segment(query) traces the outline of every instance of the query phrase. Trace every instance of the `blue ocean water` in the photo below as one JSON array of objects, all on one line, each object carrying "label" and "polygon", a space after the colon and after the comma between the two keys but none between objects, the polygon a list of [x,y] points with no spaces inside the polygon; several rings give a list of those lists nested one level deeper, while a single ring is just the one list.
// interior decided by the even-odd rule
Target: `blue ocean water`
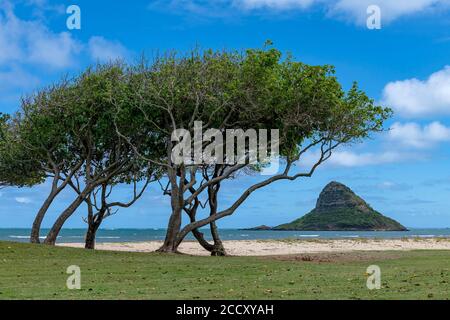
[{"label": "blue ocean water", "polygon": [[[390,239],[409,237],[412,238],[418,237],[422,238],[439,237],[443,237],[450,238],[450,228],[444,229],[414,229],[404,232],[384,232],[380,231],[374,232],[363,232],[349,231],[345,232],[331,231],[251,231],[235,229],[224,229],[220,230],[222,240],[252,240],[275,239],[336,239],[367,238]],[[163,240],[165,236],[165,229],[103,229],[98,231],[97,238],[97,242],[135,242]],[[30,229],[0,229],[0,241],[29,242]],[[63,229],[58,239],[59,243],[76,243],[84,241],[86,229]],[[210,239],[209,230],[203,229],[206,239]],[[48,230],[42,229],[42,235],[45,235]],[[193,236],[189,235],[186,240],[193,240]]]}]

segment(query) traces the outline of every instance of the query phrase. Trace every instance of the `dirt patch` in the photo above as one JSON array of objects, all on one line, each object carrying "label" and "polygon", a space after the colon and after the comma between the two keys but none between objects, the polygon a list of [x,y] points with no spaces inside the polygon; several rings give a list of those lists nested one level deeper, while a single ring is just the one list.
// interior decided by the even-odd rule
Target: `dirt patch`
[{"label": "dirt patch", "polygon": [[396,259],[400,258],[405,255],[401,252],[370,251],[356,251],[352,252],[328,252],[318,253],[300,254],[290,255],[268,256],[262,259],[269,259],[281,261],[308,262],[325,263],[348,262],[363,262],[367,261],[384,260]]}]

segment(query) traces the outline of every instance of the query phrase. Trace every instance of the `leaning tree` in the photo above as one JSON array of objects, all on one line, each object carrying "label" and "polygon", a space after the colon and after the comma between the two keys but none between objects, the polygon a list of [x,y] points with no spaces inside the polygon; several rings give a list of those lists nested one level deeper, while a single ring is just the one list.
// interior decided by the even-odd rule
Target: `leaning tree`
[{"label": "leaning tree", "polygon": [[[78,129],[74,126],[73,115],[73,101],[76,96],[70,81],[64,80],[58,84],[43,89],[35,94],[23,99],[20,110],[12,117],[10,135],[11,144],[8,151],[11,159],[9,171],[16,176],[21,176],[27,179],[37,175],[39,179],[33,178],[34,184],[41,183],[48,179],[51,183],[50,191],[36,214],[32,227],[30,239],[32,243],[39,243],[41,225],[46,213],[56,198],[68,184],[84,163],[84,158],[78,156],[80,141],[75,138],[73,134]],[[13,184],[21,186],[18,182]]]},{"label": "leaning tree", "polygon": [[[24,101],[23,108],[13,116],[2,115],[2,126],[0,140],[0,175],[3,185],[18,187],[30,187],[43,182],[48,178],[52,178],[52,186],[51,191],[38,211],[32,228],[31,237],[31,241],[35,243],[39,243],[39,234],[40,226],[46,212],[57,195],[64,187],[65,182],[59,183],[61,177],[65,174],[71,175],[70,170],[71,167],[75,173],[77,166],[70,164],[72,158],[66,157],[66,153],[61,148],[63,137],[62,131],[52,131],[55,127],[51,123],[47,122],[37,129],[39,125],[33,124],[33,130],[30,130],[30,120],[27,116],[29,112]],[[35,117],[32,121],[40,122]]]},{"label": "leaning tree", "polygon": [[[227,216],[232,215],[248,198],[255,191],[277,181],[286,180],[293,181],[303,177],[310,177],[322,163],[331,157],[332,153],[338,146],[359,141],[368,137],[371,133],[381,131],[385,120],[390,116],[390,109],[376,106],[372,100],[354,84],[348,92],[344,91],[335,76],[333,66],[312,66],[296,61],[290,56],[284,57],[277,49],[266,48],[243,52],[204,52],[194,51],[187,55],[170,54],[155,59],[141,70],[140,86],[134,88],[140,100],[136,111],[141,114],[142,127],[165,137],[166,160],[157,162],[145,156],[146,151],[133,144],[133,140],[116,127],[117,132],[129,142],[138,156],[164,168],[169,182],[166,192],[171,198],[172,212],[170,216],[165,241],[159,252],[175,252],[186,235]],[[195,124],[200,122],[203,133],[209,129],[218,129],[221,137],[208,137],[207,142],[193,148],[201,148],[200,153],[211,153],[211,147],[207,144],[217,140],[225,141],[230,130],[240,131],[244,138],[250,130],[266,129],[277,130],[278,136],[275,143],[267,145],[270,150],[279,147],[279,160],[282,165],[280,171],[252,185],[236,198],[230,207],[218,208],[215,202],[218,193],[210,191],[242,171],[263,166],[268,160],[267,154],[257,159],[257,163],[251,161],[254,149],[259,149],[260,145],[253,146],[247,145],[240,157],[247,161],[219,163],[215,164],[198,162],[198,152],[184,154],[185,160],[181,163],[173,161],[174,147],[188,136],[196,136]],[[194,208],[200,196],[205,192],[209,192],[209,200],[214,207],[209,216],[197,221],[191,213],[189,223],[182,227],[182,212]],[[317,154],[317,160],[305,171],[295,170],[296,164],[302,163],[303,157],[309,150]],[[215,174],[207,179],[200,174],[207,168]],[[181,129],[189,135],[173,137],[173,133]]]},{"label": "leaning tree", "polygon": [[[88,226],[85,241],[85,249],[95,249],[96,234],[104,220],[117,213],[122,208],[129,208],[139,200],[152,182],[158,181],[161,174],[158,167],[148,167],[142,170],[143,166],[138,165],[131,168],[129,172],[124,172],[123,174],[103,183],[95,188],[84,200],[87,207],[87,216],[84,220]],[[127,201],[119,200],[111,200],[114,196],[114,189],[120,185],[125,185],[132,186],[132,194]],[[79,196],[82,192],[82,182],[78,176],[73,180],[69,184]],[[122,195],[121,199],[125,198]]]},{"label": "leaning tree", "polygon": [[[133,86],[137,84],[125,65],[119,63],[100,65],[93,69],[89,69],[74,80],[72,85],[75,95],[70,101],[71,109],[70,113],[75,130],[70,133],[77,145],[73,152],[84,161],[82,166],[71,180],[70,185],[74,187],[76,178],[82,182],[76,184],[77,196],[73,201],[58,217],[51,228],[45,240],[46,244],[54,245],[58,235],[65,222],[72,216],[82,203],[87,201],[89,211],[96,207],[93,203],[92,197],[100,187],[106,194],[100,197],[101,202],[106,201],[107,189],[114,185],[124,182],[133,183],[141,180],[150,181],[154,180],[159,171],[157,167],[150,167],[147,163],[136,157],[129,143],[116,133],[116,127],[130,137],[139,148],[145,149],[148,157],[155,159],[162,148],[158,147],[159,137],[139,131],[134,125],[134,117],[129,106],[134,104]],[[103,204],[98,207],[99,211],[94,215],[91,211],[88,216],[92,218],[88,234],[92,240],[100,224],[113,206],[126,207],[134,203],[142,194],[144,190],[135,194],[130,204],[124,203]]]},{"label": "leaning tree", "polygon": [[93,203],[89,201],[99,188],[109,188],[120,183],[135,183],[154,180],[159,171],[158,167],[150,166],[135,156],[130,147],[116,132],[116,126],[129,135],[138,146],[147,150],[147,156],[151,157],[163,148],[156,147],[159,136],[144,134],[135,130],[133,115],[128,107],[119,112],[116,106],[124,106],[133,105],[132,85],[137,85],[127,67],[121,63],[111,63],[88,69],[77,77],[59,82],[23,99],[20,110],[12,116],[1,115],[0,158],[0,175],[1,185],[22,186],[31,186],[51,180],[51,189],[36,215],[31,232],[31,242],[39,244],[40,228],[46,213],[57,196],[68,186],[77,186],[77,196],[64,211],[58,216],[45,240],[45,244],[54,244],[61,229],[66,221],[86,201],[88,205],[88,217],[92,218],[88,230],[89,237],[94,239],[96,230],[111,207],[119,206],[123,207],[131,206],[144,192],[137,192],[129,203],[116,202],[101,207],[97,213],[92,215]]}]

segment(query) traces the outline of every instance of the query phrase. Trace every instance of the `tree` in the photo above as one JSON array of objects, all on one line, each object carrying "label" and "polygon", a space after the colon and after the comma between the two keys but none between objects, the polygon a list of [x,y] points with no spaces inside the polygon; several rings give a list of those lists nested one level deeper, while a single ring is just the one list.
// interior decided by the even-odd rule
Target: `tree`
[{"label": "tree", "polygon": [[[41,179],[35,182],[40,183],[47,179],[51,179],[51,185],[50,192],[37,213],[32,227],[30,239],[32,243],[39,243],[40,230],[42,222],[46,213],[55,199],[67,186],[75,174],[77,174],[84,162],[83,158],[78,156],[79,143],[72,134],[78,129],[73,120],[72,106],[71,102],[76,96],[70,81],[64,80],[61,83],[42,90],[33,96],[23,99],[21,109],[14,117],[15,134],[14,163],[27,163],[33,166],[35,171],[39,172]],[[21,170],[13,170],[19,175],[26,177],[30,175],[29,167]]]},{"label": "tree", "polygon": [[2,178],[8,186],[29,187],[44,182],[46,178],[52,178],[52,189],[37,213],[31,232],[31,242],[39,244],[39,234],[40,226],[45,214],[53,201],[67,183],[68,179],[59,186],[59,181],[63,175],[72,176],[82,164],[72,158],[64,148],[66,139],[64,135],[65,126],[62,119],[58,117],[58,121],[54,122],[49,121],[48,113],[52,113],[51,106],[42,109],[41,102],[50,96],[60,92],[61,88],[55,87],[44,91],[41,95],[35,97],[35,104],[30,104],[31,98],[23,100],[21,111],[12,117],[8,116],[3,116],[2,145],[0,153],[0,169]]},{"label": "tree", "polygon": [[[105,219],[117,213],[119,209],[117,208],[129,208],[138,200],[142,197],[149,184],[159,179],[159,174],[157,168],[153,171],[142,172],[132,170],[124,175],[116,178],[114,181],[105,182],[93,190],[84,200],[87,206],[87,218],[84,220],[88,225],[85,241],[85,249],[95,249],[95,244],[96,234],[102,223]],[[133,194],[130,201],[126,202],[116,201],[108,201],[113,192],[114,187],[123,182],[129,185],[133,184]],[[71,181],[70,185],[79,196],[82,192],[82,188],[79,179],[76,179],[75,183]],[[138,186],[139,182],[143,182],[141,186]]]},{"label": "tree", "polygon": [[[218,207],[218,195],[220,188],[220,183],[209,186],[207,189],[207,197],[206,201],[201,201],[198,195],[195,197],[193,202],[186,204],[183,209],[189,217],[191,223],[195,223],[197,214],[199,208],[205,209],[207,206],[209,210],[209,216],[216,214]],[[193,229],[192,232],[195,238],[204,249],[210,252],[212,256],[226,256],[226,251],[220,238],[218,228],[214,220],[210,224],[210,230],[213,241],[212,245],[204,238],[204,234],[198,229]],[[205,182],[220,175],[226,167],[221,165],[211,167],[203,166],[201,174]],[[198,191],[194,186],[190,186],[189,191],[192,195]],[[170,195],[170,191],[164,189],[164,194]],[[184,183],[188,184],[188,180]]]},{"label": "tree", "polygon": [[[164,163],[158,162],[164,168],[169,181],[167,192],[170,196],[172,209],[165,241],[159,252],[175,252],[186,235],[206,225],[233,214],[248,198],[255,191],[279,180],[296,180],[303,177],[310,177],[321,164],[327,160],[338,146],[359,141],[368,137],[371,133],[381,131],[384,122],[390,115],[390,109],[377,106],[355,85],[345,93],[334,75],[334,68],[330,66],[311,66],[295,61],[290,55],[284,58],[278,50],[271,48],[248,50],[244,53],[232,52],[193,51],[188,55],[171,54],[156,59],[142,71],[142,84],[134,94],[140,98],[138,112],[142,113],[142,126],[166,136],[166,155]],[[258,165],[249,162],[251,151],[247,146],[245,156],[246,162],[226,164],[214,178],[198,180],[198,172],[211,165],[195,163],[195,154],[191,154],[183,164],[175,163],[172,159],[174,143],[171,138],[173,131],[184,129],[191,134],[195,134],[195,122],[200,122],[204,131],[212,128],[219,129],[225,139],[226,130],[237,129],[277,129],[279,133],[280,158],[284,166],[280,172],[249,187],[229,208],[221,209],[215,208],[207,218],[197,221],[191,216],[191,222],[182,228],[182,212],[194,208],[201,194],[219,186],[225,180],[248,168],[263,166],[267,158],[258,159]],[[293,167],[300,161],[305,153],[312,150],[319,150],[317,161],[305,172],[294,172]],[[155,164],[124,133],[116,131],[132,145],[137,155]],[[213,204],[217,193],[210,193],[209,201]],[[276,145],[268,145],[272,149]]]},{"label": "tree", "polygon": [[7,141],[8,129],[8,125],[7,123],[9,118],[8,116],[1,113],[0,114],[0,189],[1,189],[9,185],[10,182],[8,180],[5,160],[6,154],[6,146],[8,145]]},{"label": "tree", "polygon": [[[82,186],[79,190],[77,197],[59,216],[50,230],[45,240],[46,244],[54,245],[58,235],[65,222],[88,197],[95,193],[96,188],[100,187],[104,190],[112,185],[126,181],[132,174],[142,177],[139,173],[149,168],[146,163],[136,158],[130,146],[121,136],[117,135],[114,125],[133,139],[135,144],[146,150],[149,157],[153,156],[152,150],[161,150],[151,147],[158,143],[158,138],[135,130],[133,116],[129,111],[129,105],[133,105],[132,87],[135,83],[127,68],[123,64],[117,63],[115,64],[101,65],[94,69],[90,69],[74,80],[72,87],[74,94],[69,101],[71,108],[70,114],[75,130],[71,132],[72,140],[77,142],[76,155],[84,161],[75,178],[84,180],[77,186]],[[97,221],[94,225],[99,224],[111,206],[107,205],[97,216]]]}]

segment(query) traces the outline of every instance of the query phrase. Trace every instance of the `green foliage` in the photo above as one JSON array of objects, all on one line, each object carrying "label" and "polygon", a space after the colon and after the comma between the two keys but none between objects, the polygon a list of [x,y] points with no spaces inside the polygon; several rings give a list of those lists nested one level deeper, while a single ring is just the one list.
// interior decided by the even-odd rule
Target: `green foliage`
[{"label": "green foliage", "polygon": [[402,231],[406,229],[399,223],[373,210],[370,212],[363,211],[357,208],[338,208],[327,211],[326,213],[322,212],[318,213],[315,209],[303,217],[290,223],[281,225],[273,229],[276,230],[291,230],[314,231],[352,231],[356,230],[361,231]]},{"label": "green foliage", "polygon": [[16,131],[9,115],[0,114],[0,186],[30,186],[42,181],[42,173],[36,166],[37,163],[29,156],[29,152],[24,148],[17,139]]},{"label": "green foliage", "polygon": [[[78,161],[86,161],[83,171],[89,175],[95,175],[116,162],[130,165],[130,174],[124,172],[120,179],[129,180],[131,172],[145,175],[146,170],[154,171],[162,168],[149,167],[148,158],[163,161],[167,156],[167,147],[173,130],[180,128],[192,130],[194,121],[203,121],[205,128],[230,129],[279,129],[281,154],[290,159],[295,159],[302,148],[315,141],[327,141],[338,144],[354,142],[368,137],[370,133],[382,130],[383,122],[392,114],[389,109],[377,106],[355,85],[345,93],[336,78],[333,66],[311,66],[296,61],[289,55],[285,56],[268,42],[263,49],[250,49],[244,52],[230,51],[195,50],[185,55],[170,53],[153,61],[130,66],[119,63],[99,65],[95,68],[90,68],[74,79],[62,81],[58,84],[40,91],[24,100],[21,109],[9,122],[12,146],[8,152],[10,158],[28,165],[2,164],[5,169],[10,165],[15,177],[34,176],[30,181],[39,182],[55,173],[55,169],[67,173]],[[264,162],[252,167],[257,170],[264,166]],[[146,157],[137,157],[137,152]]]},{"label": "green foliage", "polygon": [[371,133],[381,131],[385,120],[391,116],[391,109],[378,106],[355,84],[348,92],[344,91],[335,76],[335,69],[331,66],[312,66],[296,61],[289,55],[285,56],[268,42],[263,49],[250,49],[244,52],[232,51],[216,51],[208,50],[203,52],[196,50],[185,55],[174,53],[156,59],[148,65],[143,65],[139,73],[143,74],[141,91],[142,103],[138,110],[144,114],[145,126],[151,126],[153,131],[168,135],[175,129],[182,128],[193,131],[193,121],[203,121],[205,128],[228,129],[279,129],[281,152],[283,156],[295,159],[300,149],[312,142],[321,140],[339,144],[355,142],[367,138]]},{"label": "green foliage", "polygon": [[[135,84],[125,65],[117,64],[98,65],[96,68],[90,68],[74,79],[61,81],[59,84],[46,88],[23,100],[21,110],[8,121],[3,120],[9,127],[6,131],[8,138],[8,150],[2,150],[2,171],[11,172],[7,178],[12,185],[19,185],[39,183],[46,178],[62,173],[67,174],[80,162],[85,163],[76,175],[86,181],[107,176],[114,170],[118,171],[109,182],[128,182],[133,178],[146,176],[149,169],[142,161],[136,158],[129,143],[116,132],[116,128],[140,146],[144,144],[150,151],[156,139],[146,139],[142,133],[135,130],[133,118],[128,109],[135,99],[134,92],[131,87]],[[120,167],[127,168],[121,171]],[[6,161],[6,156],[10,161]]]},{"label": "green foliage", "polygon": [[[229,129],[279,129],[281,154],[291,165],[309,145],[321,144],[330,148],[364,139],[383,129],[383,122],[392,114],[388,108],[377,106],[356,84],[346,93],[336,78],[333,66],[311,66],[297,61],[290,55],[284,55],[268,41],[262,49],[249,49],[244,52],[234,51],[193,50],[187,54],[169,53],[152,61],[130,66],[120,63],[100,65],[90,68],[75,78],[62,81],[23,100],[20,111],[10,119],[2,119],[2,141],[0,148],[0,182],[9,185],[32,185],[59,174],[67,175],[82,162],[75,175],[87,184],[106,179],[108,184],[128,183],[154,175],[160,177],[169,172],[179,178],[185,171],[170,163],[172,145],[171,136],[174,130],[182,128],[193,131],[195,121],[203,121],[205,131],[210,128],[220,129],[224,133]],[[258,171],[267,163],[263,158],[259,164],[248,166],[245,170]]]}]

